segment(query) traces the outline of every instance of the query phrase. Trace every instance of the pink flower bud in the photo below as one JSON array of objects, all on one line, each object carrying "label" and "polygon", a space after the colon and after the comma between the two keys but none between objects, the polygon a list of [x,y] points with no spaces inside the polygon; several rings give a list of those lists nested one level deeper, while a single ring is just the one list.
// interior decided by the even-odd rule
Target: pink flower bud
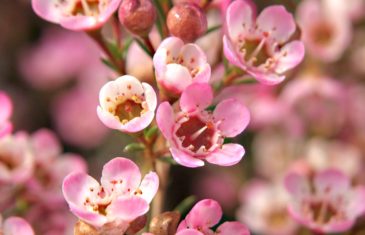
[{"label": "pink flower bud", "polygon": [[207,29],[207,19],[201,8],[193,4],[189,3],[183,3],[175,6],[169,11],[167,18],[167,26],[169,30],[172,35],[181,38],[185,42],[193,42],[203,34]]},{"label": "pink flower bud", "polygon": [[145,36],[149,33],[153,26],[156,18],[156,12],[154,6],[150,0],[124,0],[121,5],[118,13],[120,22],[132,33],[139,36]]}]

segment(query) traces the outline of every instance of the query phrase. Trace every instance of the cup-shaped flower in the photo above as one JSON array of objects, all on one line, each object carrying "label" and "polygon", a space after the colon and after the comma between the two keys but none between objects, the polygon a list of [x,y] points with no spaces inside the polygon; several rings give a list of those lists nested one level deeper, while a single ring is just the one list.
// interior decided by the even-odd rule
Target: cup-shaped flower
[{"label": "cup-shaped flower", "polygon": [[363,203],[365,199],[365,187],[361,186],[356,187],[351,185],[351,180],[341,172],[336,170],[329,169],[317,173],[313,177],[293,172],[289,173],[285,179],[285,185],[287,190],[293,198],[289,206],[289,212],[296,221],[306,226],[315,231],[322,233],[336,233],[343,232],[351,228],[355,222],[356,218],[365,212],[365,204]]},{"label": "cup-shaped flower", "polygon": [[21,235],[34,235],[34,232],[32,228],[28,222],[22,218],[18,217],[9,217],[1,224],[1,219],[0,221],[0,234],[7,235],[16,235],[14,234]]},{"label": "cup-shaped flower", "polygon": [[224,144],[224,137],[234,137],[239,134],[245,129],[249,122],[250,117],[248,109],[241,103],[233,99],[229,99],[221,101],[212,112],[206,110],[213,100],[213,93],[209,84],[203,83],[194,83],[185,89],[180,98],[180,107],[181,111],[174,113],[172,106],[167,102],[160,104],[156,116],[157,123],[159,128],[170,145],[170,150],[173,157],[179,164],[189,167],[199,167],[204,165],[204,159],[213,164],[228,166],[238,163],[242,158],[245,152],[244,148],[240,145],[234,143]]},{"label": "cup-shaped flower", "polygon": [[227,31],[223,39],[224,45],[224,54],[230,62],[244,70],[262,83],[269,85],[273,85],[282,82],[285,78],[284,72],[297,66],[302,60],[304,56],[304,44],[300,41],[294,40],[290,41],[291,36],[293,35],[296,29],[296,25],[292,15],[282,6],[270,6],[266,8],[256,18],[256,10],[254,4],[249,0],[236,0],[229,5],[226,16],[226,21]]},{"label": "cup-shaped flower", "polygon": [[22,133],[18,133],[14,135],[8,135],[0,139],[0,183],[12,184],[17,183],[23,183],[30,178],[33,172],[34,157],[31,150],[27,137]]},{"label": "cup-shaped flower", "polygon": [[228,235],[234,234],[237,235],[249,235],[250,233],[246,226],[238,222],[226,222],[222,224],[217,228],[215,232],[210,229],[219,222],[222,216],[222,209],[218,202],[214,200],[210,199],[205,199],[198,202],[191,210],[187,215],[185,219],[179,224],[176,235],[194,235],[192,234],[200,235],[198,234],[207,235],[215,234]]},{"label": "cup-shaped flower", "polygon": [[101,185],[93,177],[81,172],[75,172],[70,174],[64,179],[63,186],[63,194],[72,212],[81,220],[97,228],[101,228],[104,225],[112,223],[122,227],[123,230],[128,228],[129,223],[138,217],[145,214],[149,209],[149,205],[157,191],[159,183],[157,174],[153,172],[148,173],[141,182],[141,174],[137,165],[130,160],[125,158],[118,157],[113,159],[104,165],[101,178]]},{"label": "cup-shaped flower", "polygon": [[12,113],[12,104],[10,99],[7,95],[6,93],[0,91],[0,134],[0,138],[8,134],[12,131],[12,125],[9,119]]},{"label": "cup-shaped flower", "polygon": [[195,44],[190,43],[186,45],[180,38],[174,37],[169,37],[162,42],[158,48],[153,58],[153,62],[155,69],[156,79],[159,84],[169,95],[176,96],[180,95],[182,91],[192,83],[206,83],[210,80],[211,70],[210,66],[207,62],[207,59],[203,51]]},{"label": "cup-shaped flower", "polygon": [[117,9],[121,1],[122,0],[52,0],[54,1],[46,0],[32,0],[32,5],[33,9],[37,15],[44,19],[53,23],[59,24],[66,29],[78,31],[81,30],[90,30],[98,28],[102,26],[110,17]]},{"label": "cup-shaped flower", "polygon": [[154,117],[154,112],[156,108],[157,102],[156,94],[153,88],[148,83],[142,83],[134,77],[129,75],[124,75],[113,81],[110,81],[101,88],[99,95],[100,106],[98,106],[97,111],[99,118],[107,127],[125,132],[131,133],[140,131],[147,127],[152,121]]}]

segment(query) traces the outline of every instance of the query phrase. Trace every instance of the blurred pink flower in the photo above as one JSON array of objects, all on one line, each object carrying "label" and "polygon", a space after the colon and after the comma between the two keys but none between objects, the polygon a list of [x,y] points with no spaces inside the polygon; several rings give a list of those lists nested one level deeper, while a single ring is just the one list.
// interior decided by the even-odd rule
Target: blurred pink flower
[{"label": "blurred pink flower", "polygon": [[289,201],[289,196],[280,182],[271,183],[260,180],[252,180],[244,186],[241,195],[241,206],[237,212],[237,218],[246,224],[253,231],[258,234],[271,235],[294,235],[300,226],[292,219],[287,210],[287,206]]},{"label": "blurred pink flower", "polygon": [[222,209],[218,202],[210,199],[204,199],[195,204],[195,205],[187,215],[185,219],[179,224],[176,235],[200,235],[210,235],[214,234],[229,235],[235,234],[236,235],[249,235],[250,233],[246,226],[238,222],[226,222],[222,224],[217,228],[215,232],[210,229],[219,222],[222,216]]},{"label": "blurred pink flower", "polygon": [[0,138],[12,132],[13,127],[12,124],[9,120],[12,114],[13,105],[12,104],[11,100],[5,92],[0,91],[0,134]]},{"label": "blurred pink flower", "polygon": [[192,83],[206,83],[210,80],[211,70],[210,66],[207,62],[207,59],[203,51],[195,44],[190,43],[186,45],[180,38],[174,37],[170,37],[162,41],[153,58],[153,63],[155,68],[156,78],[162,88],[172,95],[180,95],[182,91]]},{"label": "blurred pink flower", "polygon": [[113,81],[110,81],[101,88],[99,95],[99,100],[100,106],[97,107],[97,113],[100,119],[107,127],[125,132],[131,133],[140,131],[147,127],[152,121],[154,117],[154,113],[157,103],[157,98],[154,90],[148,83],[142,83],[135,77],[128,75],[124,75]]},{"label": "blurred pink flower", "polygon": [[25,50],[21,55],[19,62],[20,71],[25,79],[32,87],[45,90],[58,88],[64,85],[71,80],[78,78],[80,73],[85,70],[89,69],[91,63],[97,61],[101,64],[99,60],[100,52],[98,48],[87,36],[82,33],[72,32],[67,30],[55,28],[50,28],[45,31],[40,40],[36,45]]},{"label": "blurred pink flower", "polygon": [[144,214],[149,210],[149,204],[157,192],[159,181],[157,174],[153,172],[148,173],[141,182],[141,174],[137,165],[127,158],[115,158],[104,165],[101,180],[101,186],[93,177],[81,172],[75,172],[70,174],[64,179],[63,186],[63,194],[72,212],[80,219],[98,228],[102,228],[103,225],[114,224],[116,229],[120,229],[120,233],[123,234],[131,221]]},{"label": "blurred pink flower", "polygon": [[28,222],[22,218],[20,217],[11,217],[7,218],[2,224],[1,217],[0,215],[0,233],[4,235],[34,235],[34,232],[32,228]]},{"label": "blurred pink flower", "polygon": [[244,148],[241,145],[232,143],[224,144],[224,137],[234,137],[241,133],[248,125],[250,118],[248,109],[242,104],[234,99],[228,99],[220,102],[212,112],[204,110],[210,105],[213,100],[213,92],[209,84],[203,83],[195,83],[186,88],[183,92],[180,99],[180,107],[181,111],[175,114],[171,105],[167,102],[163,102],[159,107],[157,111],[156,118],[158,126],[170,145],[170,150],[173,157],[179,164],[188,167],[200,167],[204,165],[204,160],[216,165],[229,166],[238,163],[242,158],[245,152]]},{"label": "blurred pink flower", "polygon": [[37,15],[44,19],[53,23],[59,24],[66,29],[78,31],[83,30],[91,30],[96,29],[102,26],[112,15],[117,9],[121,1],[122,0],[71,0],[59,1],[37,0],[32,0],[32,5],[33,9]]},{"label": "blurred pink flower", "polygon": [[287,175],[285,179],[285,185],[292,198],[289,208],[289,212],[296,221],[306,226],[315,231],[322,233],[335,233],[347,231],[353,226],[357,217],[361,215],[365,212],[365,204],[363,203],[365,199],[365,187],[361,186],[356,187],[351,185],[351,180],[339,171],[335,170],[326,170],[317,173],[312,176],[292,172]]},{"label": "blurred pink flower", "polygon": [[25,134],[23,133],[17,133],[12,135],[8,135],[0,139],[0,183],[11,184],[16,184],[23,183],[30,178],[33,172],[34,158],[29,143]]},{"label": "blurred pink flower", "polygon": [[332,62],[338,60],[348,46],[351,40],[352,34],[351,21],[347,14],[344,14],[344,5],[348,5],[348,1],[344,1],[341,8],[333,7],[338,0],[305,0],[300,2],[297,11],[298,24],[300,25],[302,32],[302,38],[308,52],[314,57],[324,61],[325,62]]},{"label": "blurred pink flower", "polygon": [[267,85],[273,85],[282,82],[285,78],[284,72],[293,68],[301,62],[304,56],[304,47],[303,42],[290,39],[296,29],[296,24],[291,14],[282,6],[270,6],[264,9],[256,19],[256,6],[249,0],[236,0],[230,4],[227,10],[226,20],[227,32],[223,39],[224,45],[224,53],[230,63],[246,71],[256,79],[261,82]]}]

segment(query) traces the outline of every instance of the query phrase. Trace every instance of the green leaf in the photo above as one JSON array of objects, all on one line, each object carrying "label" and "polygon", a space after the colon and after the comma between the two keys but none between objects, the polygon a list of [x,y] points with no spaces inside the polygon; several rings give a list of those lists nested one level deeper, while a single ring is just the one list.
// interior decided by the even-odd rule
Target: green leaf
[{"label": "green leaf", "polygon": [[234,81],[235,86],[236,85],[243,84],[252,84],[257,83],[257,80],[253,78],[246,78],[242,79]]},{"label": "green leaf", "polygon": [[105,65],[113,70],[118,72],[118,70],[114,64],[109,61],[109,60],[105,58],[101,58],[102,63],[105,64]]},{"label": "green leaf", "polygon": [[115,42],[107,42],[106,44],[108,48],[109,52],[110,51],[114,58],[118,59],[118,60],[122,59],[122,51]]},{"label": "green leaf", "polygon": [[158,127],[156,126],[151,126],[153,127],[144,130],[144,135],[145,137],[150,139],[152,137],[156,135],[158,131]]},{"label": "green leaf", "polygon": [[136,38],[135,40],[138,44],[147,54],[148,55],[149,55],[152,59],[153,55],[143,42]]},{"label": "green leaf", "polygon": [[122,58],[126,58],[129,48],[133,41],[133,39],[129,37],[129,38],[126,39],[123,46],[122,51]]},{"label": "green leaf", "polygon": [[127,153],[131,153],[141,151],[143,151],[145,148],[144,144],[140,143],[130,143],[132,144],[128,144],[127,146],[124,146],[126,147],[122,150]]},{"label": "green leaf", "polygon": [[177,165],[177,162],[170,156],[164,156],[157,158],[159,160],[166,163],[173,165]]},{"label": "green leaf", "polygon": [[217,26],[213,26],[208,29],[205,33],[204,35],[206,35],[217,30],[221,28],[221,25],[215,25]]},{"label": "green leaf", "polygon": [[175,211],[179,211],[181,215],[186,214],[191,208],[196,201],[197,200],[195,196],[192,195],[186,198],[181,202],[178,205],[174,210]]}]

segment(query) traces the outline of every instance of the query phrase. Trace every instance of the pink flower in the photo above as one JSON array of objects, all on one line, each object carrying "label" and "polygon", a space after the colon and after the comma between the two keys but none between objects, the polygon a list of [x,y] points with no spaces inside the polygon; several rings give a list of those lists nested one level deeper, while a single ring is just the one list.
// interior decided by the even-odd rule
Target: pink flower
[{"label": "pink flower", "polygon": [[[337,1],[329,1],[324,0],[320,1],[316,0],[304,0],[306,1],[301,1],[297,9],[298,23],[301,27],[302,31],[302,38],[309,53],[314,57],[322,60],[326,62],[332,62],[338,60],[344,51],[348,46],[351,40],[352,35],[351,22],[347,14],[344,14],[344,6],[339,11],[338,7],[333,7]],[[344,5],[349,5],[348,1],[343,1],[343,5]]]},{"label": "pink flower", "polygon": [[249,235],[250,233],[246,226],[238,222],[226,222],[222,224],[213,232],[210,228],[217,224],[220,220],[222,216],[222,209],[220,205],[215,201],[210,199],[206,199],[198,202],[191,210],[187,215],[185,219],[179,224],[176,235],[209,235],[213,234],[230,235],[234,234],[237,235]]},{"label": "pink flower", "polygon": [[0,218],[0,233],[6,235],[16,235],[14,234],[21,235],[34,235],[34,232],[32,228],[28,222],[22,218],[18,217],[10,217],[6,219],[2,225],[1,224],[1,215]]},{"label": "pink flower", "polygon": [[62,1],[36,0],[32,0],[32,5],[33,9],[37,15],[44,19],[53,23],[59,24],[63,27],[68,29],[77,31],[80,30],[90,30],[98,28],[102,26],[117,9],[121,1],[122,0],[70,0]]},{"label": "pink flower", "polygon": [[365,187],[361,186],[355,187],[351,185],[351,180],[339,171],[335,170],[326,170],[311,176],[292,172],[288,174],[285,179],[285,184],[287,191],[292,195],[292,201],[289,206],[289,211],[294,219],[298,222],[306,226],[315,231],[326,233],[334,233],[343,232],[351,228],[355,222],[356,218],[365,212],[365,204],[363,203],[365,199]]},{"label": "pink flower", "polygon": [[289,197],[281,183],[271,183],[260,180],[252,180],[243,188],[241,196],[241,206],[237,212],[237,217],[249,227],[253,231],[258,234],[281,235],[294,235],[299,227],[297,223],[292,219],[287,210],[287,206],[289,199]]},{"label": "pink flower", "polygon": [[206,83],[210,80],[211,70],[210,66],[207,62],[207,59],[203,51],[195,44],[190,43],[184,45],[184,42],[180,39],[176,37],[169,37],[162,42],[158,48],[153,58],[153,63],[155,68],[156,78],[161,87],[173,95],[179,95],[188,86],[193,83]]},{"label": "pink flower", "polygon": [[293,17],[283,6],[270,6],[264,9],[258,17],[256,17],[256,8],[252,2],[248,0],[236,0],[230,4],[227,10],[226,20],[227,28],[227,32],[223,39],[224,45],[224,54],[230,62],[244,70],[262,83],[269,85],[273,85],[282,82],[285,78],[284,72],[297,66],[302,60],[304,56],[304,47],[302,42],[296,40],[290,41],[290,37],[294,34],[296,27]]},{"label": "pink flower", "polygon": [[107,83],[100,89],[99,98],[100,106],[98,106],[97,111],[99,118],[107,127],[129,133],[141,131],[151,123],[154,117],[154,113],[157,103],[156,93],[150,85],[146,83],[142,83],[132,76],[128,75],[124,75],[113,81]]},{"label": "pink flower", "polygon": [[0,183],[14,184],[24,183],[32,175],[33,171],[34,156],[33,155],[27,138],[24,133],[19,133],[12,135],[8,135],[0,139]]},{"label": "pink flower", "polygon": [[157,174],[153,172],[148,173],[141,182],[141,174],[137,165],[127,158],[115,158],[104,165],[101,180],[101,185],[93,178],[85,173],[77,172],[69,174],[64,180],[63,185],[63,193],[65,198],[68,203],[71,210],[78,218],[96,227],[101,227],[104,225],[112,223],[124,230],[128,227],[128,223],[140,216],[145,214],[149,209],[149,205],[157,191],[159,183]]},{"label": "pink flower", "polygon": [[167,102],[160,104],[156,116],[157,124],[164,136],[170,144],[170,150],[173,157],[179,164],[189,167],[199,167],[204,165],[203,159],[213,164],[228,166],[238,163],[242,158],[245,152],[244,148],[241,145],[232,143],[224,144],[224,137],[235,137],[245,129],[249,122],[250,117],[247,108],[242,104],[234,99],[228,99],[223,101],[218,104],[213,112],[210,112],[205,110],[213,100],[213,95],[211,87],[205,83],[195,83],[186,88],[182,94],[180,100],[180,105],[181,111],[175,114],[171,105]]},{"label": "pink flower", "polygon": [[12,132],[12,124],[9,120],[10,116],[12,115],[12,111],[13,107],[10,99],[5,92],[0,91],[0,134],[0,138]]}]

